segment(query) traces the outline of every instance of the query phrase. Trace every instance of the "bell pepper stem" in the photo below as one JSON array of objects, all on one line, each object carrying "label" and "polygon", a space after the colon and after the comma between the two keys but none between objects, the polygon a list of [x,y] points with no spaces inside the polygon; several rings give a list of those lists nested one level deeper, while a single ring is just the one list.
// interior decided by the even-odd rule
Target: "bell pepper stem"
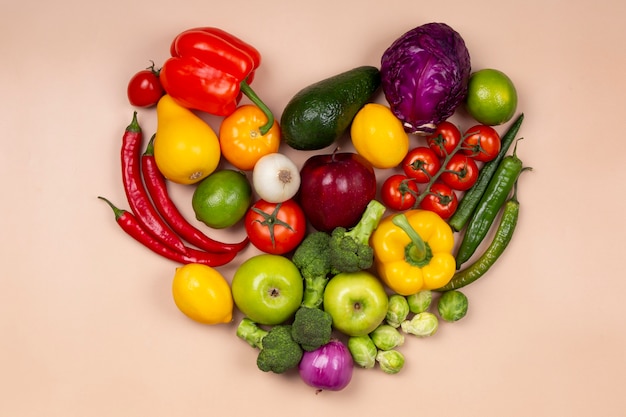
[{"label": "bell pepper stem", "polygon": [[420,267],[426,265],[432,257],[432,252],[429,245],[426,243],[410,224],[405,214],[401,213],[396,215],[392,218],[392,223],[397,226],[408,235],[411,241],[406,247],[405,252],[405,258],[407,262],[413,265],[420,266]]},{"label": "bell pepper stem", "polygon": [[270,130],[274,123],[274,117],[272,112],[262,100],[258,96],[250,86],[245,79],[240,84],[240,88],[241,92],[249,98],[255,105],[261,109],[266,116],[268,120],[264,125],[259,128],[261,135],[265,135]]}]

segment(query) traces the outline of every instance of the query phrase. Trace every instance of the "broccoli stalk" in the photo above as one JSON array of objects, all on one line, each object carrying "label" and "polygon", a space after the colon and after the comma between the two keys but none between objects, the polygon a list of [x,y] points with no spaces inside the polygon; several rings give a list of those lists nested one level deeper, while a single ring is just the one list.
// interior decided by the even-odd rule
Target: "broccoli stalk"
[{"label": "broccoli stalk", "polygon": [[369,239],[380,222],[385,211],[385,206],[376,200],[371,200],[367,206],[360,220],[354,227],[349,230],[342,227],[337,227],[332,231],[329,245],[330,247],[330,258],[331,268],[337,272],[356,272],[362,270],[369,269],[373,263],[373,250],[369,243]]},{"label": "broccoli stalk", "polygon": [[253,347],[260,349],[257,359],[257,365],[259,369],[265,372],[283,373],[293,368],[297,367],[303,356],[303,351],[299,344],[293,340],[290,325],[276,325],[267,330],[261,328],[254,322],[248,318],[243,318],[237,329],[237,336],[245,341]]},{"label": "broccoli stalk", "polygon": [[301,307],[296,311],[292,325],[292,337],[305,351],[312,351],[329,342],[331,337],[332,329],[332,319],[330,315],[321,309],[325,287],[333,274],[330,261],[330,235],[324,232],[317,231],[308,235],[298,247],[294,253],[292,260],[299,270],[304,280],[304,292]]},{"label": "broccoli stalk", "polygon": [[323,293],[332,271],[330,260],[330,235],[324,232],[313,232],[303,240],[295,251],[292,257],[292,261],[299,270],[304,280],[304,291],[302,305],[311,308],[319,308],[323,301]]}]

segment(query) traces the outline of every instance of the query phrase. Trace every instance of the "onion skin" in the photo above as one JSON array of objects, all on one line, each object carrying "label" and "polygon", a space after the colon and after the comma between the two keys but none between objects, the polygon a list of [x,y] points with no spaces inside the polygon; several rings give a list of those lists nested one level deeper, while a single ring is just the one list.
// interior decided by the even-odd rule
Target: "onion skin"
[{"label": "onion skin", "polygon": [[471,68],[470,55],[462,37],[449,26],[443,23],[428,23],[408,31],[391,44],[383,54],[381,60],[381,86],[392,111],[402,122],[407,132],[426,135],[432,133],[437,125],[451,116],[466,96]]},{"label": "onion skin", "polygon": [[334,339],[325,345],[313,351],[305,352],[299,366],[299,373],[302,380],[308,385],[321,390],[339,391],[345,388],[350,382],[352,377],[354,365],[352,357],[347,347],[339,340]]},{"label": "onion skin", "polygon": [[299,168],[289,157],[284,154],[276,152],[261,157],[254,166],[252,177],[252,184],[257,194],[266,201],[272,203],[281,203],[290,199],[295,196],[300,186],[301,180]]}]

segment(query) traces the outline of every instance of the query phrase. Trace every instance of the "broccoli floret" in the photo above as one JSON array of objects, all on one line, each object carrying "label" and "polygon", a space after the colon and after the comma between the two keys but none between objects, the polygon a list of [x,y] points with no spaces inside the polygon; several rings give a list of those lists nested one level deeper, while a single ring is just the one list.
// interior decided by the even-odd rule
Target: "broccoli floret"
[{"label": "broccoli floret", "polygon": [[334,273],[330,261],[330,234],[319,231],[310,234],[303,240],[294,253],[292,260],[299,270],[304,280],[304,293],[301,306],[296,312],[292,326],[292,335],[294,339],[304,350],[311,351],[329,342],[332,330],[332,319],[330,315],[321,309],[324,291],[329,279]]},{"label": "broccoli floret", "polygon": [[313,232],[303,240],[295,251],[292,257],[293,262],[299,270],[304,279],[304,292],[302,305],[307,307],[316,308],[320,307],[323,301],[323,293],[330,276],[333,272],[331,267],[330,258],[330,235],[324,232]]},{"label": "broccoli floret", "polygon": [[332,330],[332,317],[326,312],[318,308],[303,307],[297,309],[292,326],[292,338],[306,351],[312,351],[326,344],[330,341]]},{"label": "broccoli floret", "polygon": [[262,329],[254,322],[247,318],[243,318],[237,329],[237,336],[248,342],[252,346],[260,349],[257,359],[257,365],[259,369],[265,372],[283,373],[293,368],[297,367],[303,356],[303,351],[299,344],[293,340],[291,325],[286,324],[273,326],[268,330]]},{"label": "broccoli floret", "polygon": [[370,237],[380,222],[385,211],[385,206],[376,200],[372,200],[367,206],[360,220],[354,227],[349,230],[342,227],[337,227],[332,231],[329,245],[330,247],[330,258],[331,268],[339,272],[355,272],[367,269],[371,267],[373,263],[373,250],[369,243]]}]

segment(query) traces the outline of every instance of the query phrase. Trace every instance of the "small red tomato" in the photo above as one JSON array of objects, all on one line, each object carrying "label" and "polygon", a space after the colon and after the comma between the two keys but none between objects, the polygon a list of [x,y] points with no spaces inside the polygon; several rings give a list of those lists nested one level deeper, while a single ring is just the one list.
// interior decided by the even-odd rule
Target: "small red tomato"
[{"label": "small red tomato", "polygon": [[428,183],[432,177],[438,172],[441,166],[440,160],[434,152],[429,147],[422,146],[416,147],[409,151],[402,163],[402,167],[405,175],[419,183]]},{"label": "small red tomato", "polygon": [[270,203],[261,199],[254,203],[247,212],[244,219],[244,226],[251,243],[261,251],[272,254],[281,255],[294,250],[304,238],[307,226],[306,219],[303,210],[294,200],[290,199],[280,203]]},{"label": "small red tomato", "polygon": [[451,157],[440,177],[443,182],[454,190],[464,191],[469,189],[476,183],[479,173],[479,169],[474,159],[466,155],[457,153]]},{"label": "small red tomato", "polygon": [[401,174],[394,174],[387,178],[384,182],[381,188],[381,198],[383,203],[390,209],[397,211],[403,211],[413,207],[416,201],[416,197],[419,193],[418,187],[415,180]]},{"label": "small red tomato", "polygon": [[457,126],[447,120],[438,125],[433,133],[426,138],[429,148],[440,158],[444,158],[448,155],[451,154],[456,147],[461,141],[461,133]]},{"label": "small red tomato", "polygon": [[462,152],[467,155],[470,156],[477,161],[488,162],[496,158],[501,148],[501,139],[498,133],[493,127],[485,125],[477,125],[468,129],[465,134],[462,147]]},{"label": "small red tomato", "polygon": [[446,220],[452,216],[456,210],[458,205],[458,199],[454,191],[446,185],[442,183],[436,182],[430,189],[427,194],[423,199],[420,205],[422,209],[428,210],[434,212],[439,215],[442,219]]},{"label": "small red tomato", "polygon": [[138,72],[130,79],[127,88],[127,94],[130,104],[137,107],[150,107],[156,105],[159,100],[165,93],[160,81],[159,76],[160,69],[156,69],[153,62],[152,66]]}]

